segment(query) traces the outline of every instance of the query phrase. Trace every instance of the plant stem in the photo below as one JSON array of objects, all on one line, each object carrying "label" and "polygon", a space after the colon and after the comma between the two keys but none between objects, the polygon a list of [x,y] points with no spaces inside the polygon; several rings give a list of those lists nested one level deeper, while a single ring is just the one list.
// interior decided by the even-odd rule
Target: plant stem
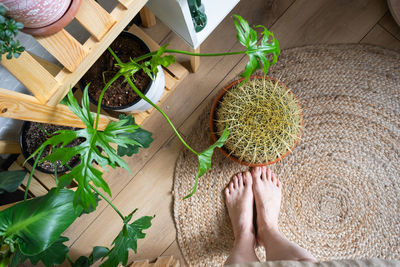
[{"label": "plant stem", "polygon": [[102,91],[99,98],[97,110],[96,116],[95,129],[98,129],[98,125],[100,113],[101,105],[103,97],[106,91],[112,83],[118,79],[123,74],[117,73],[105,86]]},{"label": "plant stem", "polygon": [[107,202],[109,203],[107,204],[111,204],[110,205],[116,212],[121,218],[123,221],[125,218],[122,214],[109,199],[96,188],[90,184],[89,183],[90,188],[98,194]]},{"label": "plant stem", "polygon": [[[163,51],[166,53],[168,53],[183,54],[193,56],[210,56],[208,57],[215,56],[235,55],[238,54],[244,54],[247,52],[245,51],[228,52],[222,53],[197,53],[186,51],[179,50],[173,49],[167,49]],[[148,53],[139,57],[135,58],[134,61],[137,62],[153,56],[153,55],[157,54],[157,51],[153,51],[153,52]]]},{"label": "plant stem", "polygon": [[[29,176],[27,184],[25,190],[24,197],[24,201],[28,200],[27,199],[28,192],[29,188],[33,175],[34,172],[42,154],[44,150],[44,148],[41,150],[40,150],[35,161]],[[57,168],[57,164],[55,164],[55,168]]]},{"label": "plant stem", "polygon": [[177,136],[184,145],[192,152],[196,155],[199,155],[199,153],[197,152],[188,145],[181,136],[167,115],[155,104],[149,99],[141,92],[136,87],[132,81],[131,81],[130,77],[126,75],[125,77],[128,83],[131,87],[135,93],[159,111],[167,121]]},{"label": "plant stem", "polygon": [[66,257],[68,261],[71,265],[72,266],[73,266],[73,262],[71,258],[67,253],[66,256]]}]

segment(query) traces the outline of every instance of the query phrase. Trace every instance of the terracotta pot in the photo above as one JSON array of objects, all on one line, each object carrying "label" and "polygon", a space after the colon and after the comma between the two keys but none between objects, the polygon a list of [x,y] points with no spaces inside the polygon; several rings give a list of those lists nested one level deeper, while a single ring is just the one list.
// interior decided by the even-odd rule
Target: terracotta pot
[{"label": "terracotta pot", "polygon": [[[274,160],[264,163],[251,163],[239,160],[239,159],[232,155],[228,155],[231,153],[225,147],[219,148],[222,153],[228,158],[233,161],[239,164],[252,167],[263,166],[269,165],[277,162],[289,155],[290,153],[296,146],[301,137],[303,124],[303,117],[301,112],[300,116],[301,120],[301,126],[300,130],[299,135],[293,147],[280,157]],[[218,139],[220,137],[216,135],[215,131],[214,118],[214,114],[222,97],[224,96],[226,92],[232,88],[235,85],[243,81],[245,79],[243,78],[234,81],[221,90],[221,91],[217,96],[212,105],[210,115],[209,122],[211,134],[213,140],[215,143]],[[298,99],[286,85],[275,79],[270,77],[258,76],[251,76],[250,79],[268,79],[277,82],[285,87],[293,96],[297,101],[300,111],[301,109]]]},{"label": "terracotta pot", "polygon": [[19,22],[23,22],[24,26],[23,32],[33,35],[49,35],[55,33],[63,28],[70,23],[76,14],[80,6],[81,0],[23,0],[25,1],[17,0],[0,0],[7,10],[7,15]]}]

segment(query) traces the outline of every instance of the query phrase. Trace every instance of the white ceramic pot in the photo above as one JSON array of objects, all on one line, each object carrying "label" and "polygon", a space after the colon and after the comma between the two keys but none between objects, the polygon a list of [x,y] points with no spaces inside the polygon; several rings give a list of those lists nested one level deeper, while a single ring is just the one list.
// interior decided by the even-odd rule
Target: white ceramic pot
[{"label": "white ceramic pot", "polygon": [[[164,73],[161,67],[162,66],[158,66],[158,73],[154,81],[153,79],[152,81],[149,89],[145,95],[148,98],[154,103],[156,103],[160,100],[165,88],[165,78]],[[132,112],[137,113],[142,112],[151,108],[153,107],[149,104],[149,103],[142,99],[141,98],[138,102],[128,107],[127,107],[120,109],[114,109],[115,111],[124,112]]]}]

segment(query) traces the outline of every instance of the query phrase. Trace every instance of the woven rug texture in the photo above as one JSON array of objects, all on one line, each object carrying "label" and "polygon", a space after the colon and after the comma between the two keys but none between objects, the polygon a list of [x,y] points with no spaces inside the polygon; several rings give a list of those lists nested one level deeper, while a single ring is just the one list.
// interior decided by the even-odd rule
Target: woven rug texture
[{"label": "woven rug texture", "polygon": [[[369,45],[339,45],[317,45],[284,50],[279,58],[278,63],[271,68],[269,76],[278,78],[290,88],[299,99],[303,110],[304,121],[303,136],[294,151],[285,159],[269,167],[275,172],[283,184],[283,197],[279,222],[280,229],[286,237],[308,250],[319,260],[374,258],[400,259],[400,53]],[[196,157],[184,149],[177,160],[174,182],[174,215],[177,231],[177,239],[185,260],[189,266],[221,266],[228,256],[233,243],[233,234],[228,214],[224,204],[223,190],[235,173],[249,169],[225,158],[219,150],[214,153],[211,170],[201,178],[198,191],[192,198],[181,200],[192,188],[198,164]],[[198,151],[202,151],[212,143],[209,132],[207,108],[187,141]],[[265,260],[265,254],[262,248],[256,248],[260,260]]]}]

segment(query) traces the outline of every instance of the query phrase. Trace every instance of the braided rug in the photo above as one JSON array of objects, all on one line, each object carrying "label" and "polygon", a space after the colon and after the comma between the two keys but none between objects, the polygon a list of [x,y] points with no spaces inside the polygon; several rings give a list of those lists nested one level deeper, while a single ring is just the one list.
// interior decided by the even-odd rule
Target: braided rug
[{"label": "braided rug", "polygon": [[[296,148],[288,157],[270,167],[283,183],[283,198],[279,220],[281,231],[290,239],[309,251],[320,260],[373,258],[400,259],[400,53],[373,46],[348,45],[320,45],[289,49],[282,52],[277,64],[271,69],[269,75],[284,81],[299,99],[303,109],[304,121],[303,136]],[[176,167],[174,186],[174,212],[178,242],[186,262],[191,266],[214,266],[223,264],[232,248],[233,234],[224,202],[223,190],[235,173],[249,169],[225,159],[220,151],[215,152],[212,164],[214,168],[201,178],[197,194],[189,199],[181,200],[192,188],[198,160],[185,149],[179,156]],[[189,137],[190,144],[200,151],[211,145],[207,109]],[[261,260],[266,259],[261,248],[257,252]]]}]

